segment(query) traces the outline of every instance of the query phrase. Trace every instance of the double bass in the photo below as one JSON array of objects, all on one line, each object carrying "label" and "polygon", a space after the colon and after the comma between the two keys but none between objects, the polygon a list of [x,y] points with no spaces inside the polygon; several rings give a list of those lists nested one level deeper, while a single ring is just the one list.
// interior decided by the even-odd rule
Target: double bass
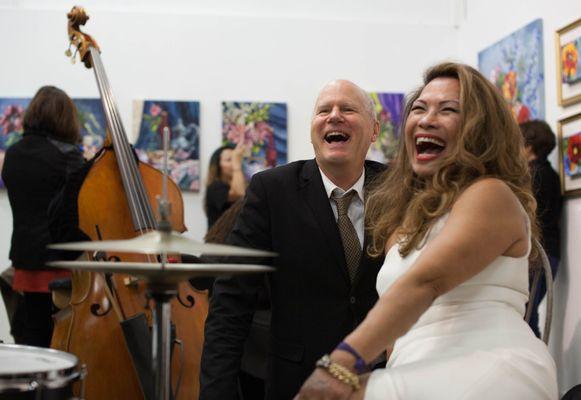
[{"label": "double bass", "polygon": [[[148,355],[150,348],[143,341],[151,324],[151,306],[144,282],[128,275],[73,271],[70,305],[57,314],[51,347],[75,354],[86,367],[85,396],[87,400],[153,398]],[[71,45],[79,55],[84,65],[94,71],[107,122],[107,135],[103,151],[97,156],[83,182],[78,195],[78,228],[93,240],[110,240],[129,239],[157,229],[159,213],[152,205],[162,190],[163,173],[137,160],[125,133],[100,56],[100,49],[93,38],[79,29],[89,19],[83,8],[75,6],[68,14],[68,33]],[[207,292],[194,289],[187,281],[179,285],[178,295],[172,302],[172,322],[175,330],[171,369],[174,399],[197,399],[199,391],[199,372],[205,319],[208,311]],[[171,180],[167,188],[168,199],[172,207],[170,222],[173,230],[183,233],[186,229],[183,220],[183,201],[178,186]],[[137,254],[107,253],[98,256],[110,261],[158,262],[157,256]],[[124,326],[138,326],[141,330],[126,330]]]}]

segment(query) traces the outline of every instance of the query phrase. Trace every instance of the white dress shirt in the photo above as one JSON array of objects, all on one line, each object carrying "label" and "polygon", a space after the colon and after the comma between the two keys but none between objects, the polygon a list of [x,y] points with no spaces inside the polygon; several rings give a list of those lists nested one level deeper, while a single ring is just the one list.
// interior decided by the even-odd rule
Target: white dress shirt
[{"label": "white dress shirt", "polygon": [[364,170],[359,178],[352,187],[345,191],[336,185],[325,175],[323,171],[319,168],[324,186],[328,197],[336,220],[337,220],[338,216],[337,206],[335,202],[331,197],[334,190],[338,194],[338,198],[353,190],[357,193],[352,199],[348,209],[348,215],[356,231],[361,247],[363,247],[364,233],[364,188],[365,172]]}]

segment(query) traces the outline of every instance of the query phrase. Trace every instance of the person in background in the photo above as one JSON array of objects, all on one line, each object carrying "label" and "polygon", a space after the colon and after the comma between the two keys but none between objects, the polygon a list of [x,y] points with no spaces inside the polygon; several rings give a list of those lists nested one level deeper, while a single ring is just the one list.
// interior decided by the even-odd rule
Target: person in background
[{"label": "person in background", "polygon": [[[537,218],[540,228],[542,245],[550,261],[553,279],[556,275],[560,258],[560,226],[562,206],[562,200],[559,176],[551,166],[547,158],[556,145],[556,138],[550,127],[544,120],[532,120],[519,125],[525,141],[525,149],[532,177],[532,186],[534,195],[537,202]],[[529,324],[537,337],[540,337],[538,322],[538,306],[546,292],[546,282],[543,274],[536,292]]]},{"label": "person in background", "polygon": [[83,165],[84,160],[78,145],[80,141],[80,128],[75,105],[69,96],[62,90],[52,86],[43,86],[36,94],[29,104],[23,120],[24,130],[23,139],[8,148],[2,172],[2,178],[5,184],[13,216],[13,229],[9,256],[15,269],[12,286],[15,291],[23,292],[23,300],[18,306],[15,312],[11,333],[16,343],[45,347],[49,347],[53,328],[51,295],[47,286],[52,280],[68,276],[70,272],[46,267],[45,263],[57,257],[45,247],[51,242],[48,212],[49,203],[64,185],[67,175]]},{"label": "person in background", "polygon": [[206,213],[208,222],[208,230],[218,219],[236,200],[243,198],[246,188],[246,183],[242,168],[242,161],[244,150],[244,143],[241,139],[236,146],[229,145],[225,145],[217,149],[212,155],[210,161],[206,184],[206,192],[204,202],[204,209]]},{"label": "person in background", "polygon": [[[276,271],[267,276],[272,313],[269,334],[269,347],[265,385],[266,399],[280,400],[291,399],[310,372],[314,362],[336,342],[361,321],[377,299],[374,284],[381,259],[372,260],[365,254],[364,203],[365,197],[375,178],[384,168],[383,164],[364,160],[370,146],[380,132],[373,101],[364,90],[348,80],[336,80],[325,86],[318,96],[312,117],[310,138],[316,158],[294,162],[253,175],[245,197],[244,205],[226,242],[232,245],[270,250],[279,255],[272,261]],[[215,282],[205,329],[205,338],[200,377],[200,400],[232,400],[238,398],[238,380],[243,352],[254,314],[260,303],[259,291],[265,287],[265,273],[218,278]]]}]

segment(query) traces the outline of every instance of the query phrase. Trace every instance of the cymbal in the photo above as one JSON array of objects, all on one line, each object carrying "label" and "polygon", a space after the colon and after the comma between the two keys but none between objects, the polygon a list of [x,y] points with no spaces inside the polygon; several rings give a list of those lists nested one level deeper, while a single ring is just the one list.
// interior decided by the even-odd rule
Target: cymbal
[{"label": "cymbal", "polygon": [[198,256],[203,255],[226,256],[240,256],[275,257],[276,253],[260,250],[220,244],[201,243],[183,236],[176,232],[171,232],[153,231],[132,239],[124,240],[90,241],[52,244],[47,247],[59,250],[84,251],[101,251],[134,253],[151,254],[172,253],[179,254],[188,254]]},{"label": "cymbal", "polygon": [[271,267],[261,265],[239,264],[186,264],[174,263],[164,264],[162,269],[162,263],[121,262],[99,261],[54,261],[46,264],[53,267],[84,271],[126,274],[142,278],[151,282],[160,283],[178,283],[187,279],[195,277],[220,276],[229,275],[268,272],[275,270]]}]

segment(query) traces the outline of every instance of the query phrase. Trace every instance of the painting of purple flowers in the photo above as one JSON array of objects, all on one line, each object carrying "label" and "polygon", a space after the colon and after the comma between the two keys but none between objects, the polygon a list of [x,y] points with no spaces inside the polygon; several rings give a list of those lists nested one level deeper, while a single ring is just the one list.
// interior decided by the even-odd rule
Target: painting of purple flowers
[{"label": "painting of purple flowers", "polygon": [[242,139],[245,144],[245,151],[243,165],[244,174],[247,180],[260,171],[287,163],[287,108],[285,103],[239,102],[222,102],[223,117],[222,134],[224,144],[231,144],[235,145]]},{"label": "painting of purple flowers", "polygon": [[199,134],[199,120],[200,104],[196,101],[176,101],[144,100],[142,101],[134,101],[134,126],[137,130],[138,136],[135,146],[139,159],[162,171],[164,158],[163,147],[163,128],[167,126],[170,132],[170,141],[168,159],[169,174],[182,190],[198,192],[200,188]]},{"label": "painting of purple flowers", "polygon": [[370,92],[369,94],[373,100],[375,105],[375,110],[380,126],[379,134],[376,142],[372,143],[366,158],[387,164],[394,160],[398,149],[400,134],[399,130],[403,113],[404,97],[404,93],[388,93]]},{"label": "painting of purple flowers", "polygon": [[509,104],[518,123],[534,119],[544,119],[544,85],[543,28],[542,19],[537,19],[494,44],[485,49],[478,54],[479,71],[491,81],[500,91]]},{"label": "painting of purple flowers", "polygon": [[[79,120],[82,140],[80,147],[86,160],[92,158],[104,143],[106,122],[100,99],[73,99],[77,109],[77,113]],[[3,165],[5,153],[6,149],[21,139],[23,132],[23,122],[24,114],[32,98],[0,98],[0,172]],[[0,178],[0,188],[4,187],[2,180]]]}]

